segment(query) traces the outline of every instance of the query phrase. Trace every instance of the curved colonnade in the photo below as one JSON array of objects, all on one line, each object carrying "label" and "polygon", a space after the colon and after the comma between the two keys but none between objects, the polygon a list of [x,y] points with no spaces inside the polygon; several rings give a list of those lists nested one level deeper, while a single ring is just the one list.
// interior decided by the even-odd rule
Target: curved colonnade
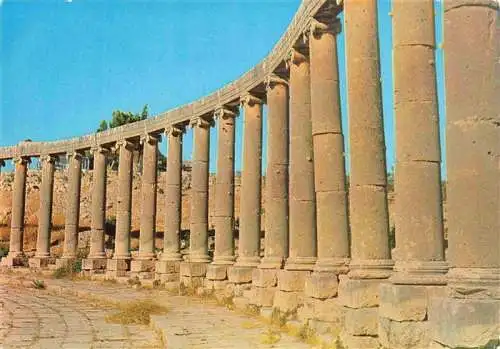
[{"label": "curved colonnade", "polygon": [[[393,2],[394,109],[396,125],[395,219],[396,225],[396,247],[390,256],[386,167],[381,94],[376,0],[347,0],[341,5],[325,0],[303,1],[289,28],[267,58],[239,79],[205,98],[148,119],[96,134],[55,142],[23,142],[15,146],[0,148],[0,161],[14,159],[15,169],[9,254],[1,264],[14,267],[21,258],[27,165],[31,157],[39,157],[43,166],[36,256],[30,260],[30,267],[43,268],[50,262],[49,242],[55,154],[65,153],[69,157],[64,253],[55,263],[60,267],[76,258],[82,152],[91,149],[94,160],[91,250],[82,267],[90,273],[105,270],[108,277],[135,276],[230,293],[238,305],[272,308],[313,325],[341,328],[341,339],[347,347],[434,348],[476,347],[495,340],[499,336],[498,321],[500,310],[500,225],[498,217],[499,194],[499,85],[498,2],[485,0],[444,1],[445,52],[448,237],[448,254],[445,249],[440,167],[441,161],[434,52],[435,46],[433,1]],[[189,254],[183,257],[180,253],[182,136],[186,127],[193,127],[193,141]],[[115,250],[112,259],[106,259],[104,245],[106,154],[115,150],[119,157]],[[154,246],[158,139],[163,132],[168,140],[164,250],[157,261]],[[342,30],[337,15],[343,10],[345,23],[350,162],[350,177],[347,191],[344,157],[344,131],[341,124],[336,35]],[[130,251],[132,152],[140,146],[143,150],[139,254],[132,259]],[[235,120],[240,104],[244,120],[243,158],[238,256],[234,244],[234,182]],[[210,128],[216,124],[218,131],[215,209],[215,248],[213,260],[208,253],[208,193]],[[262,119],[264,103],[268,108],[268,140],[265,200],[266,220],[261,228],[261,185]],[[260,256],[260,230],[265,230],[264,257]]]}]

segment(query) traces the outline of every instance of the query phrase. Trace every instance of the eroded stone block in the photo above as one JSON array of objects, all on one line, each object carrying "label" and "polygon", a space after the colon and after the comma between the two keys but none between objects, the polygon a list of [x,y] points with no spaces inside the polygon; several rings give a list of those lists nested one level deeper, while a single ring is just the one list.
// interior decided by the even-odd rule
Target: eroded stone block
[{"label": "eroded stone block", "polygon": [[109,271],[116,271],[114,270],[126,271],[130,269],[130,260],[128,259],[108,259],[107,262],[106,269]]},{"label": "eroded stone block", "polygon": [[180,278],[180,285],[188,289],[193,290],[203,286],[203,283],[204,277],[189,276],[181,275]]},{"label": "eroded stone block", "polygon": [[160,260],[156,262],[155,269],[156,273],[167,274],[172,274],[179,273],[180,269],[180,266],[181,262],[179,261],[168,261]]},{"label": "eroded stone block", "polygon": [[153,260],[145,260],[139,259],[137,260],[133,260],[132,259],[130,268],[131,272],[137,272],[135,273],[146,272],[154,272],[155,268],[155,261]]},{"label": "eroded stone block", "polygon": [[306,279],[311,273],[310,271],[281,270],[278,273],[278,287],[280,291],[295,292],[299,292],[304,291]]},{"label": "eroded stone block", "polygon": [[424,321],[405,321],[401,322],[395,321],[385,318],[380,318],[378,330],[380,344],[385,348],[396,349],[414,349],[429,348],[430,342],[428,328],[428,322]]},{"label": "eroded stone block", "polygon": [[492,341],[498,340],[500,333],[500,300],[472,299],[460,299],[435,297],[430,299],[428,311],[428,319],[431,339],[452,348],[463,347],[481,347]]},{"label": "eroded stone block", "polygon": [[75,260],[74,258],[57,258],[56,261],[55,266],[56,264],[56,269],[64,268],[72,264]]},{"label": "eroded stone block", "polygon": [[225,290],[228,283],[228,281],[226,280],[212,280],[204,278],[204,288],[206,288],[208,290]]},{"label": "eroded stone block", "polygon": [[175,282],[179,282],[180,278],[180,275],[177,273],[169,273],[161,274],[157,273],[155,276],[155,279],[160,281],[162,283]]},{"label": "eroded stone block", "polygon": [[351,349],[351,348],[356,349],[379,349],[379,343],[377,337],[369,336],[357,336],[351,335],[343,331],[340,335],[340,340],[344,347]]},{"label": "eroded stone block", "polygon": [[254,286],[261,287],[275,287],[277,284],[277,274],[278,270],[276,269],[265,269],[255,268],[252,272],[252,283]]},{"label": "eroded stone block", "polygon": [[28,262],[30,268],[34,269],[38,269],[47,268],[49,264],[53,263],[55,260],[55,258],[45,258],[33,257],[35,258],[30,258]]},{"label": "eroded stone block", "polygon": [[212,280],[225,280],[227,277],[227,265],[217,265],[211,264],[207,266],[206,278]]},{"label": "eroded stone block", "polygon": [[339,328],[343,325],[346,310],[345,307],[341,306],[336,298],[322,300],[314,298],[305,297],[303,307],[298,311],[298,315],[299,319],[305,320],[310,319],[316,319],[318,320],[337,324]]},{"label": "eroded stone block", "polygon": [[83,259],[82,262],[82,269],[85,270],[101,270],[106,269],[107,264],[107,260],[104,258],[91,258],[87,259]]},{"label": "eroded stone block", "polygon": [[208,264],[204,263],[203,263],[182,262],[181,264],[180,262],[180,276],[197,277],[204,277],[206,274],[207,265]]},{"label": "eroded stone block", "polygon": [[340,280],[338,290],[338,294],[339,302],[343,305],[350,308],[355,308],[374,307],[379,305],[379,286],[382,281],[378,279],[351,279],[345,275],[339,275]]},{"label": "eroded stone block", "polygon": [[227,275],[230,282],[238,284],[241,283],[248,283],[252,282],[252,276],[253,268],[247,267],[238,267],[232,266],[234,267],[229,267],[227,271]]},{"label": "eroded stone block", "polygon": [[276,287],[253,287],[251,291],[250,298],[250,303],[258,306],[271,307],[273,304],[274,296],[277,289]]},{"label": "eroded stone block", "polygon": [[290,292],[278,290],[275,293],[273,303],[273,307],[284,313],[291,313],[296,312],[298,308],[302,306],[304,301],[304,296],[302,292]]},{"label": "eroded stone block", "polygon": [[338,282],[337,275],[333,273],[320,272],[320,273],[315,272],[305,279],[305,294],[307,297],[311,297],[320,299],[324,299],[333,297],[337,295],[338,287]]},{"label": "eroded stone block", "polygon": [[373,308],[347,309],[345,315],[345,329],[346,333],[353,335],[364,336],[368,335],[372,336],[376,336],[378,332],[378,308]]}]

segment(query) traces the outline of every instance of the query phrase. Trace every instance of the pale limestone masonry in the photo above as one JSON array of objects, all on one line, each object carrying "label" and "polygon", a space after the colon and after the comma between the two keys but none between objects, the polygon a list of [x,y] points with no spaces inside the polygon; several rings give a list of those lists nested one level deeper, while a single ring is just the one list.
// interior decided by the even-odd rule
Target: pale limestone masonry
[{"label": "pale limestone masonry", "polygon": [[[394,112],[396,137],[395,208],[395,249],[392,257],[389,242],[389,217],[376,0],[304,0],[288,29],[269,56],[244,76],[209,96],[156,117],[97,134],[58,142],[22,142],[15,146],[0,148],[0,165],[15,158],[9,255],[0,263],[11,268],[25,263],[28,254],[23,243],[27,167],[31,158],[40,157],[42,164],[36,252],[29,263],[32,268],[46,268],[52,258],[50,246],[55,195],[66,194],[64,252],[56,267],[77,259],[80,197],[89,197],[88,189],[81,192],[81,154],[91,148],[94,158],[92,181],[91,238],[89,255],[82,263],[86,274],[106,273],[106,278],[133,277],[153,279],[166,287],[200,293],[209,291],[220,301],[232,300],[236,307],[305,323],[319,334],[336,333],[348,348],[433,348],[448,349],[496,346],[499,338],[500,300],[500,176],[497,157],[500,152],[500,90],[498,2],[489,0],[444,0],[446,112],[446,190],[449,214],[444,222],[441,174],[442,159],[436,84],[434,1],[393,1]],[[110,147],[119,152],[118,185],[116,190],[116,236],[112,259],[105,257],[106,212],[110,196],[105,158]],[[337,35],[345,29],[349,139],[349,189],[345,166],[345,131],[342,126],[338,56]],[[182,145],[184,130],[189,124],[193,129],[192,178],[188,204],[183,196]],[[241,188],[235,184],[235,119],[241,110],[244,125]],[[54,158],[62,154],[69,155],[68,184],[63,192],[54,191]],[[158,140],[164,132],[168,141],[167,172],[160,182],[157,170]],[[216,175],[210,182],[209,169],[210,128],[216,125],[218,131]],[[134,182],[133,154],[140,143],[144,149],[141,180]],[[161,207],[165,208],[163,250],[156,250],[157,217]],[[131,254],[132,216],[140,216],[139,251]],[[262,144],[267,137],[267,169],[262,171]],[[189,228],[189,247],[181,245],[181,229]],[[267,104],[267,135],[263,135],[264,108]],[[181,227],[183,212],[189,211],[189,222]],[[165,198],[158,197],[161,187],[165,187]],[[241,193],[240,210],[234,197]],[[445,227],[449,249],[445,254]],[[344,29],[338,17],[343,10]]]}]

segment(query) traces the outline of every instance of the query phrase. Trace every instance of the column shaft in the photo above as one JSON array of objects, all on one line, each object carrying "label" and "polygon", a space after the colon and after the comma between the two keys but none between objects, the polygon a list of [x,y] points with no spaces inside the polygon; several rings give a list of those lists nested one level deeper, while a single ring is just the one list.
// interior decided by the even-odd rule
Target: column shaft
[{"label": "column shaft", "polygon": [[289,174],[290,178],[289,189],[289,212],[290,216],[289,227],[289,256],[285,268],[291,270],[312,270],[316,259],[317,248],[316,243],[316,222],[314,176],[313,151],[311,114],[310,69],[308,57],[293,49],[290,65],[290,161]]},{"label": "column shaft", "polygon": [[68,167],[68,188],[66,201],[65,220],[65,237],[63,254],[63,258],[75,258],[77,254],[78,242],[79,216],[80,193],[81,179],[81,154],[74,152],[68,155],[69,164]]},{"label": "column shaft", "polygon": [[130,243],[132,190],[133,170],[133,156],[134,144],[125,140],[123,141],[117,142],[116,146],[119,151],[118,187],[117,200],[116,223],[115,248],[114,259],[130,259]]},{"label": "column shaft", "polygon": [[208,253],[208,190],[209,168],[209,147],[210,125],[208,121],[201,118],[196,118],[190,122],[194,132],[192,164],[191,201],[190,230],[190,251],[189,262],[195,262],[206,263],[210,261]]},{"label": "column shaft", "polygon": [[[470,1],[463,1],[463,8],[451,0],[445,2],[444,28],[446,51],[445,60],[446,92],[447,169],[448,176],[447,189],[449,260],[451,268],[500,268],[500,221],[499,217],[500,197],[500,169],[498,165],[498,155],[500,151],[499,113],[500,107],[500,68],[498,62],[500,54],[500,33],[498,21],[498,4],[493,1],[488,4],[479,5]],[[466,28],[476,28],[472,32]]]},{"label": "column shaft", "polygon": [[106,182],[107,178],[106,157],[107,149],[100,147],[93,149],[93,176],[91,221],[91,243],[89,255],[89,258],[105,258],[105,227],[106,205]]},{"label": "column shaft", "polygon": [[181,260],[180,247],[181,219],[181,205],[182,175],[182,139],[183,129],[172,126],[166,132],[168,139],[167,169],[166,176],[166,188],[165,192],[166,198],[165,208],[166,212],[165,217],[164,242],[164,247],[162,256],[162,260],[168,260],[177,261]]},{"label": "column shaft", "polygon": [[51,219],[53,195],[54,173],[54,168],[55,158],[49,155],[45,155],[40,158],[41,164],[42,177],[40,193],[40,204],[38,220],[38,231],[36,251],[36,257],[44,258],[50,256]]},{"label": "column shaft", "polygon": [[289,117],[289,94],[287,82],[277,76],[272,76],[268,79],[267,94],[268,114],[267,121],[268,125],[266,182],[265,193],[266,197],[265,204],[265,245],[264,256],[260,268],[280,268],[288,254],[288,185]]},{"label": "column shaft", "polygon": [[350,179],[350,212],[351,234],[351,276],[358,272],[365,276],[378,274],[389,275],[387,271],[391,266],[388,239],[388,216],[386,180],[385,144],[381,98],[377,27],[377,11],[376,0],[350,1],[345,3],[344,17],[345,21],[349,111],[351,164]]},{"label": "column shaft", "polygon": [[[411,283],[415,283],[417,279],[429,279],[425,274],[444,274],[446,270],[444,260],[444,239],[441,194],[439,121],[438,114],[435,64],[434,59],[435,40],[434,31],[434,4],[432,0],[425,0],[409,2],[398,0],[393,2],[393,11],[394,103],[396,142],[395,190],[396,194],[395,211],[397,260],[395,270],[400,274],[397,278],[410,278]],[[418,276],[403,275],[416,271]]]},{"label": "column shaft", "polygon": [[311,95],[312,129],[315,160],[314,167],[317,213],[318,260],[314,269],[320,271],[345,272],[349,257],[348,220],[344,151],[344,139],[342,129],[340,106],[340,97],[336,37],[336,33],[339,29],[339,22],[326,24],[313,20],[310,38],[311,72]]},{"label": "column shaft", "polygon": [[216,110],[215,115],[218,120],[218,142],[217,171],[215,193],[215,243],[214,264],[232,264],[234,261],[234,238],[233,234],[234,224],[234,163],[235,141],[235,118],[238,113],[226,108]]},{"label": "column shaft", "polygon": [[30,159],[20,157],[13,159],[13,161],[15,168],[14,182],[12,192],[12,204],[11,225],[11,229],[9,247],[9,256],[16,257],[23,253],[23,242],[24,224],[25,202],[26,179],[27,173],[27,167]]},{"label": "column shaft", "polygon": [[141,209],[140,233],[139,250],[139,258],[148,259],[155,257],[155,231],[157,187],[157,170],[158,138],[147,134],[141,141],[143,144],[143,164],[141,182],[142,180],[141,193],[142,198]]},{"label": "column shaft", "polygon": [[254,96],[248,95],[242,98],[242,104],[244,111],[244,125],[243,158],[241,181],[240,214],[238,255],[237,266],[257,266],[260,261],[260,246],[261,180],[262,133],[262,101]]}]

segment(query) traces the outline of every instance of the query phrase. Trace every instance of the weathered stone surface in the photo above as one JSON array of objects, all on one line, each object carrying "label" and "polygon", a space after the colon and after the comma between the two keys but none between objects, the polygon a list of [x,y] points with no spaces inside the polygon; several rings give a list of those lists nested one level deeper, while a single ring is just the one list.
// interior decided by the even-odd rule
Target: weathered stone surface
[{"label": "weathered stone surface", "polygon": [[393,285],[389,283],[382,283],[379,288],[380,292],[380,296],[379,313],[381,317],[385,317],[397,321],[423,321],[427,316],[428,298],[432,296],[444,296],[446,291],[446,287],[438,286],[399,285]]},{"label": "weathered stone surface", "polygon": [[345,348],[361,349],[379,349],[379,343],[377,337],[369,336],[357,336],[351,335],[343,331],[340,335],[340,340],[342,344]]},{"label": "weathered stone surface", "polygon": [[211,265],[207,265],[206,278],[210,280],[225,280],[227,277],[227,270],[228,266],[226,265],[221,265],[209,264]]},{"label": "weathered stone surface", "polygon": [[302,306],[304,298],[303,292],[289,292],[285,291],[277,290],[274,296],[273,304],[273,308],[275,308],[282,312],[287,313],[291,313],[297,311],[298,308]]},{"label": "weathered stone surface", "polygon": [[188,289],[193,290],[203,286],[203,283],[204,277],[194,276],[188,276],[180,275],[180,284],[184,287]]},{"label": "weathered stone surface", "polygon": [[347,309],[345,313],[345,329],[346,333],[353,335],[364,336],[368,335],[372,336],[376,336],[378,332],[378,308],[373,308]]},{"label": "weathered stone surface", "polygon": [[347,276],[342,275],[338,276],[340,280],[338,294],[339,302],[343,305],[350,308],[374,307],[379,305],[379,286],[381,282],[380,280],[359,279],[351,279]]},{"label": "weathered stone surface", "polygon": [[125,271],[130,269],[130,260],[126,259],[108,259],[107,262],[106,268],[108,271],[112,271],[117,270]]},{"label": "weathered stone surface", "polygon": [[304,291],[306,279],[312,273],[308,271],[279,270],[278,273],[278,287],[281,291],[296,292],[300,291]]},{"label": "weathered stone surface", "polygon": [[204,277],[206,273],[207,265],[206,263],[197,263],[185,262],[181,262],[180,265],[180,275],[182,276],[195,277]]},{"label": "weathered stone surface", "polygon": [[500,333],[500,300],[470,299],[463,299],[441,298],[430,298],[428,319],[430,331],[430,337],[434,340],[447,346],[452,348],[461,347],[480,347],[485,345],[492,340],[498,340]]},{"label": "weathered stone surface", "polygon": [[429,333],[428,322],[424,321],[405,321],[401,322],[395,321],[385,318],[380,318],[378,330],[379,340],[381,344],[384,348],[397,349],[415,349],[428,348],[430,344],[430,340],[428,336]]},{"label": "weathered stone surface", "polygon": [[308,297],[304,297],[304,306],[298,311],[298,318],[304,321],[308,319],[314,319],[327,322],[336,324],[339,328],[343,326],[346,308],[339,304],[338,299],[335,298],[323,300]]},{"label": "weathered stone surface", "polygon": [[250,300],[250,304],[254,304],[258,306],[271,307],[273,304],[274,296],[277,289],[276,287],[254,287],[251,289]]},{"label": "weathered stone surface", "polygon": [[56,269],[63,268],[64,268],[69,265],[75,261],[75,258],[57,258],[56,261],[55,266],[56,264]]},{"label": "weathered stone surface", "polygon": [[252,270],[252,283],[254,286],[261,287],[273,287],[277,285],[277,274],[278,270],[274,269],[264,269],[256,268]]},{"label": "weathered stone surface", "polygon": [[82,269],[85,270],[99,270],[106,269],[107,264],[107,260],[104,258],[88,258],[82,260]]},{"label": "weathered stone surface", "polygon": [[156,273],[165,274],[175,273],[179,273],[180,271],[180,266],[181,262],[179,261],[174,261],[158,260],[155,265],[155,269]]},{"label": "weathered stone surface", "polygon": [[132,260],[130,266],[130,271],[133,272],[154,272],[155,270],[155,261],[153,260],[146,260],[139,259],[135,260]]},{"label": "weathered stone surface", "polygon": [[249,283],[237,284],[229,282],[226,286],[225,291],[226,298],[227,297],[238,297],[243,296],[244,291],[251,289],[251,284]]},{"label": "weathered stone surface", "polygon": [[227,280],[214,280],[205,278],[203,282],[203,286],[205,289],[212,290],[225,290],[227,286],[228,282]]},{"label": "weathered stone surface", "polygon": [[168,273],[158,274],[158,272],[155,276],[155,279],[160,281],[162,283],[168,283],[175,282],[179,282],[180,278],[180,277],[179,273]]},{"label": "weathered stone surface", "polygon": [[307,297],[311,297],[320,299],[324,299],[333,297],[337,295],[338,285],[337,275],[334,273],[317,273],[315,272],[306,278],[305,283],[305,294]]},{"label": "weathered stone surface", "polygon": [[248,283],[252,281],[252,276],[253,268],[247,267],[242,267],[232,266],[227,269],[227,272],[228,280],[233,283],[239,284],[240,283]]},{"label": "weathered stone surface", "polygon": [[49,264],[54,263],[55,259],[56,258],[45,258],[33,257],[35,258],[30,258],[28,262],[30,268],[37,269],[39,269],[46,268]]}]

